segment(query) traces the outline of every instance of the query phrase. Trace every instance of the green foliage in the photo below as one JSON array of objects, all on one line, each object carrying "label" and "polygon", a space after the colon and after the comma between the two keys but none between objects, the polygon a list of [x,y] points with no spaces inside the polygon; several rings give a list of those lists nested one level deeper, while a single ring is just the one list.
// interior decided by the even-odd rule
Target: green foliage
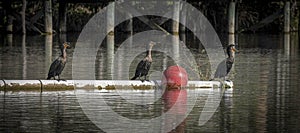
[{"label": "green foliage", "polygon": [[[237,7],[238,23],[239,29],[246,29],[258,23],[265,18],[271,15],[279,9],[283,8],[284,4],[284,1],[276,1],[276,2],[268,0],[244,0],[237,2]],[[215,1],[209,0],[204,0],[202,1],[194,1],[188,2],[201,11],[208,19],[218,32],[226,32],[228,23],[227,17],[228,15],[228,10],[229,0],[219,0]],[[80,31],[92,16],[96,13],[102,10],[108,3],[67,3],[67,29],[70,31]],[[35,16],[39,11],[43,11],[44,1],[28,1],[27,6],[26,12],[26,16],[27,20]],[[283,17],[281,17],[257,30],[259,31],[278,32],[282,31],[283,23]],[[54,30],[58,30],[59,14],[58,16],[59,4],[55,0],[52,5]],[[11,14],[16,18],[19,18],[22,5],[22,1],[13,1],[11,5],[13,11],[8,13]],[[299,9],[292,9],[291,17],[291,21],[292,29],[296,29],[299,22]],[[44,18],[42,16],[35,25],[38,28],[43,31]],[[5,24],[7,23],[7,16],[5,15],[0,20]],[[20,24],[21,19],[14,19],[15,26]],[[5,7],[1,7],[0,10],[4,11]],[[135,4],[139,5],[139,0]],[[170,2],[168,4],[172,5],[174,3]],[[1,6],[5,5],[2,1]],[[186,21],[192,21],[191,19]],[[293,3],[290,4],[293,5]]]}]

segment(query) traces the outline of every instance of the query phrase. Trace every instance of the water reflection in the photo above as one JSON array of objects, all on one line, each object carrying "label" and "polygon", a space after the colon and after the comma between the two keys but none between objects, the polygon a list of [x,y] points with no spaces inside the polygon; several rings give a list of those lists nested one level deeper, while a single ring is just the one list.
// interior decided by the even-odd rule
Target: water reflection
[{"label": "water reflection", "polygon": [[22,74],[22,78],[25,79],[26,79],[27,75],[26,73],[27,73],[26,69],[27,71],[27,59],[25,58],[27,58],[26,43],[26,35],[23,35],[22,38],[22,52],[23,62],[22,67],[23,65]]},{"label": "water reflection", "polygon": [[290,34],[288,33],[286,34],[284,34],[284,51],[286,55],[290,55],[291,48],[290,44],[291,46],[290,41]]},{"label": "water reflection", "polygon": [[12,47],[13,43],[13,34],[7,34],[7,45],[11,47]]},{"label": "water reflection", "polygon": [[[172,127],[174,132],[205,132],[209,131],[214,132],[297,132],[299,123],[300,90],[299,89],[300,78],[299,39],[297,34],[290,34],[290,41],[285,42],[284,36],[272,35],[268,36],[264,35],[239,35],[239,47],[240,51],[236,56],[235,71],[229,74],[235,85],[233,90],[226,90],[222,99],[219,107],[209,121],[202,126],[198,126],[199,118],[208,96],[198,96],[197,102],[188,117],[176,127]],[[27,131],[32,132],[36,131],[61,132],[75,131],[80,132],[102,132],[84,114],[76,98],[75,92],[46,92],[42,94],[31,92],[0,92],[0,130],[6,132],[23,132]],[[0,60],[0,79],[43,79],[46,77],[50,63],[55,58],[60,54],[58,36],[29,36],[25,37],[16,35],[10,40],[6,37],[5,41],[0,44],[1,55]],[[154,103],[146,111],[140,105],[134,109],[121,99],[113,96],[111,92],[104,92],[110,100],[116,112],[133,119],[148,118],[159,116],[166,109],[171,106],[162,103],[173,103],[165,99],[158,100]],[[98,67],[96,67],[97,74],[97,79],[107,79],[106,67],[108,54],[106,49],[100,49],[97,56]],[[154,54],[157,64],[153,64],[153,70],[163,70],[172,63],[165,53],[156,52]],[[64,79],[72,79],[72,52],[75,47],[68,49],[68,63],[62,75]],[[117,58],[124,59],[123,63],[121,62],[113,64],[122,67],[128,65],[133,72],[138,62],[126,62],[126,51],[119,51]],[[204,64],[206,56],[198,51],[193,53],[197,57],[199,64]],[[174,114],[184,112],[185,106],[194,106],[183,103]],[[155,92],[144,93],[144,100],[153,93],[153,99],[158,99],[159,95],[154,96]],[[123,70],[114,71],[118,78],[128,78],[123,76]],[[210,70],[206,70],[203,65],[199,69],[204,73]],[[164,131],[162,123],[156,127]],[[286,43],[289,43],[289,50],[285,49]],[[68,41],[75,42],[76,39]],[[136,115],[139,113],[143,115]]]},{"label": "water reflection", "polygon": [[[187,111],[187,90],[183,89],[184,90],[179,90],[176,88],[172,89],[170,89],[165,91],[163,95],[164,111],[164,112],[171,111],[167,113],[170,116],[166,116],[166,119],[162,122],[163,128],[162,127],[162,132],[170,131],[170,128],[172,131],[170,132],[175,132],[179,133],[184,132],[185,128],[186,121],[185,118],[184,118]],[[180,124],[179,124],[175,122],[180,121]]]},{"label": "water reflection", "polygon": [[1,123],[0,130],[3,132],[66,132],[75,131],[80,132],[87,131],[91,132],[92,131],[99,131],[99,129],[92,124],[85,116],[80,107],[73,92],[64,92],[60,93],[54,92],[47,92],[43,94],[30,92],[24,93],[9,93],[5,94],[1,93],[0,98],[1,107],[0,108],[1,112],[0,117]]}]

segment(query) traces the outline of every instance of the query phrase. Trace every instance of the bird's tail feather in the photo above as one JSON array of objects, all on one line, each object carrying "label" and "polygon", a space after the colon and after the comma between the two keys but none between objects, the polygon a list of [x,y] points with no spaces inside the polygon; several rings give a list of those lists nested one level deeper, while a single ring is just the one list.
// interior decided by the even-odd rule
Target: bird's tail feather
[{"label": "bird's tail feather", "polygon": [[133,76],[135,77],[131,78],[131,80],[135,80],[137,77],[138,76]]}]

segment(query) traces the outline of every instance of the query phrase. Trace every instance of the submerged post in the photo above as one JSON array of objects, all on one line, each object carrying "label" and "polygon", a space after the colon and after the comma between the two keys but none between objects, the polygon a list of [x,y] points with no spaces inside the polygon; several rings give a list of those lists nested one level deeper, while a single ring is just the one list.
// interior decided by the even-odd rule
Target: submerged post
[{"label": "submerged post", "polygon": [[284,13],[284,33],[289,33],[290,31],[290,2],[288,1],[285,2]]},{"label": "submerged post", "polygon": [[48,34],[52,34],[52,3],[51,5],[52,1],[50,0],[45,0],[44,3],[45,19],[45,32]]}]

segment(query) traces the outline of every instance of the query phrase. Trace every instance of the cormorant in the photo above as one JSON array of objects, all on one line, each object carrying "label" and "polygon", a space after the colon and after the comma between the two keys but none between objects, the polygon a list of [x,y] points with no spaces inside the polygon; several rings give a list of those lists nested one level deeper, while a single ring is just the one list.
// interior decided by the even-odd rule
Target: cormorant
[{"label": "cormorant", "polygon": [[50,67],[48,74],[47,80],[51,79],[53,77],[55,80],[55,76],[58,76],[58,81],[61,80],[60,77],[60,75],[64,68],[67,60],[67,56],[66,49],[67,48],[69,47],[69,43],[68,42],[64,42],[63,44],[63,48],[61,48],[61,55],[54,61],[53,62]]},{"label": "cormorant", "polygon": [[[237,50],[233,47],[236,45],[233,44],[229,44],[231,45],[228,45],[226,50],[228,57],[221,62],[218,66],[214,76],[214,78],[225,78],[230,71],[234,62],[234,55]],[[226,68],[223,67],[227,66],[226,67]]]},{"label": "cormorant", "polygon": [[[141,60],[137,66],[136,70],[135,75],[132,79],[131,77],[131,80],[136,80],[134,79],[139,78],[143,83],[143,81],[148,79],[146,77],[148,73],[149,72],[152,61],[152,59],[151,52],[152,48],[156,43],[151,41],[149,45],[149,51],[148,49],[147,54],[143,60]],[[142,81],[141,78],[143,75],[144,77],[144,78]]]}]

